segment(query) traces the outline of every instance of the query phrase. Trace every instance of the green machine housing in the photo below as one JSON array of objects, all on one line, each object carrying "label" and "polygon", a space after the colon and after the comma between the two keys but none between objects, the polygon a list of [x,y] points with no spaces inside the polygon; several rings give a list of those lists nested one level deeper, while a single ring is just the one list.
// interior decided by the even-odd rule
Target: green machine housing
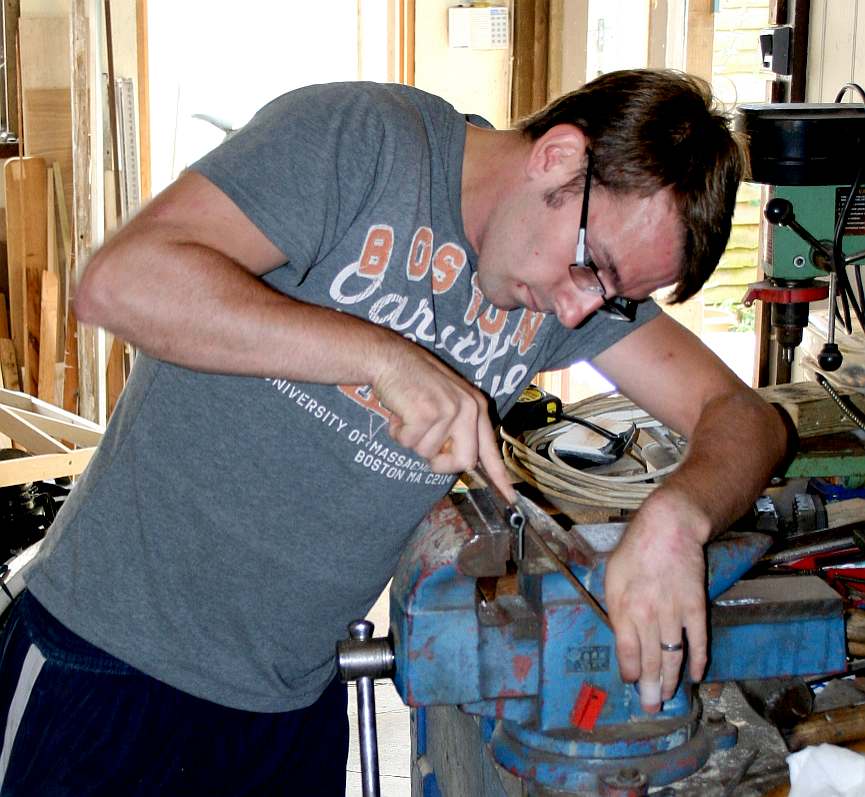
[{"label": "green machine housing", "polygon": [[[735,128],[747,136],[750,153],[751,181],[768,185],[769,199],[777,197],[789,200],[795,209],[797,221],[830,249],[836,226],[865,153],[865,105],[830,103],[771,103],[739,105]],[[763,240],[762,264],[766,276],[779,281],[797,282],[827,275],[827,269],[816,264],[810,245],[787,227],[769,225]],[[858,191],[845,231],[845,248],[865,249],[865,187]]]}]

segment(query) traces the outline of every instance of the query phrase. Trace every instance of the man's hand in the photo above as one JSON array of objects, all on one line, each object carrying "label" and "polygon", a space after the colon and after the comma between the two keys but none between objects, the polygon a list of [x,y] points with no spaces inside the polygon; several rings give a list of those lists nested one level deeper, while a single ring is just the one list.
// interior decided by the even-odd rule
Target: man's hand
[{"label": "man's hand", "polygon": [[[703,545],[710,535],[710,522],[687,497],[675,489],[660,488],[647,499],[631,523],[618,547],[608,561],[605,588],[608,611],[616,637],[616,648],[622,679],[627,682],[638,681],[642,705],[645,711],[658,711],[662,702],[671,698],[677,688],[684,652],[688,655],[692,680],[701,679],[707,660],[706,606],[704,577],[705,565]],[[660,644],[686,643],[683,651],[663,651]]]},{"label": "man's hand", "polygon": [[429,352],[416,344],[400,338],[401,345],[395,347],[384,360],[385,364],[373,384],[374,391],[380,402],[393,413],[388,432],[397,443],[416,452],[428,461],[432,470],[439,473],[459,473],[475,468],[479,462],[493,481],[510,501],[515,495],[500,455],[495,433],[488,415],[488,403],[485,395]]}]

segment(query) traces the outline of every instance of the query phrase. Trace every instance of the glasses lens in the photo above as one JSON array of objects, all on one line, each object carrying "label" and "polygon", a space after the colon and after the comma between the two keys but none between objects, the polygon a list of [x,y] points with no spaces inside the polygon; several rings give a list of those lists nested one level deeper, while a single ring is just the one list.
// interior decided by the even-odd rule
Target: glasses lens
[{"label": "glasses lens", "polygon": [[581,291],[598,295],[605,295],[605,290],[593,267],[590,260],[583,264],[572,264],[570,268],[571,277],[576,287]]}]

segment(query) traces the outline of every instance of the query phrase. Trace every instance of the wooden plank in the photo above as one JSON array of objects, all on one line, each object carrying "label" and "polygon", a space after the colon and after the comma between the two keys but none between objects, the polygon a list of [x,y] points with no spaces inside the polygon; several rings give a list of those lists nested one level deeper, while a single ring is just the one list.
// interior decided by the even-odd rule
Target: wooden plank
[{"label": "wooden plank", "polygon": [[66,410],[75,413],[79,413],[79,402],[78,398],[79,384],[78,357],[78,342],[77,321],[74,312],[70,306],[67,314],[65,348],[62,407]]},{"label": "wooden plank", "polygon": [[20,384],[16,353],[12,339],[0,339],[0,370],[3,376],[3,388],[10,390],[20,390]]},{"label": "wooden plank", "polygon": [[38,396],[41,400],[57,404],[57,399],[55,393],[55,367],[57,359],[58,292],[59,287],[57,274],[47,270],[42,273],[41,292],[40,324],[38,372]]},{"label": "wooden plank", "polygon": [[63,262],[63,269],[68,277],[72,261],[72,246],[69,219],[70,215],[67,206],[67,196],[71,196],[66,190],[62,178],[60,165],[56,160],[52,165],[52,173],[54,180],[55,204],[61,235],[60,243]]},{"label": "wooden plank", "polygon": [[685,68],[687,72],[698,76],[708,81],[712,80],[713,45],[714,37],[714,16],[712,8],[712,0],[688,0],[687,17],[687,35]]},{"label": "wooden plank", "polygon": [[[103,9],[106,43],[107,69],[108,84],[107,99],[109,114],[109,125],[111,148],[111,170],[106,170],[106,178],[110,172],[113,179],[114,201],[111,210],[113,222],[110,226],[106,223],[106,232],[113,228],[120,219],[119,210],[121,197],[119,151],[117,114],[116,89],[113,48],[113,37],[111,17],[111,0],[104,0]],[[106,200],[106,219],[109,218],[108,202]]]},{"label": "wooden plank", "polygon": [[7,208],[7,243],[10,284],[14,298],[17,284],[21,301],[12,303],[12,332],[18,361],[24,370],[24,389],[32,394],[36,392],[38,356],[39,317],[41,298],[41,273],[45,268],[47,257],[46,222],[46,206],[47,164],[41,157],[11,158],[4,166]]},{"label": "wooden plank", "polygon": [[0,294],[0,338],[10,338],[11,333],[10,332],[6,300],[6,295],[1,293]]},{"label": "wooden plank", "polygon": [[25,89],[23,93],[24,128],[25,152],[30,156],[43,157],[47,162],[59,164],[64,192],[65,205],[67,214],[71,215],[72,179],[72,135],[71,94],[68,87],[62,88]]},{"label": "wooden plank", "polygon": [[[810,437],[852,430],[857,428],[818,384],[814,382],[802,382],[761,388],[756,391],[767,401],[779,404],[787,411],[797,430],[800,437]],[[836,388],[838,393],[849,398],[861,411],[865,411],[865,396],[849,389]]]},{"label": "wooden plank", "polygon": [[33,412],[47,417],[74,424],[86,429],[102,432],[104,428],[73,413],[68,412],[57,406],[20,392],[4,389],[0,391],[0,405],[16,410],[23,410]]},{"label": "wooden plank", "polygon": [[27,450],[35,454],[58,453],[68,453],[69,448],[24,419],[20,417],[11,409],[0,405],[0,431]]},{"label": "wooden plank", "polygon": [[18,64],[15,55],[20,13],[20,0],[4,0],[3,15],[3,54],[5,79],[3,105],[3,121],[9,130],[19,132],[18,124],[19,114],[17,95],[18,75]]},{"label": "wooden plank", "polygon": [[[141,203],[145,202],[151,197],[151,146],[150,127],[149,66],[148,22],[147,0],[136,0],[136,27],[137,77],[139,152]],[[413,85],[413,49],[411,62],[412,74],[408,84]],[[411,0],[412,11],[414,6],[414,0]]]},{"label": "wooden plank", "polygon": [[827,525],[830,529],[853,523],[865,522],[865,499],[859,498],[853,498],[841,501],[831,502],[826,505]]},{"label": "wooden plank", "polygon": [[107,385],[108,411],[109,417],[113,412],[125,384],[124,361],[124,345],[122,341],[115,337],[111,346],[108,360],[106,381]]},{"label": "wooden plank", "polygon": [[66,440],[78,446],[86,447],[99,445],[103,436],[101,431],[85,427],[77,423],[72,423],[45,416],[38,413],[14,408],[12,412],[20,418],[53,437],[60,440]]},{"label": "wooden plank", "polygon": [[54,171],[53,166],[49,165],[47,169],[46,198],[46,240],[47,244],[46,249],[47,256],[46,263],[46,270],[55,274],[58,272],[57,253],[56,228],[55,194],[53,173]]},{"label": "wooden plank", "polygon": [[[60,322],[58,330],[58,352],[66,352],[66,339],[69,326],[68,317],[71,312],[70,303],[71,286],[73,285],[73,264],[72,249],[69,225],[69,215],[66,204],[66,195],[61,176],[61,170],[58,162],[54,162],[51,169],[54,180],[55,208],[60,234],[60,246],[58,272],[60,279]],[[60,379],[60,385],[64,383],[65,379]],[[77,391],[77,376],[75,387]]]},{"label": "wooden plank", "polygon": [[95,448],[83,448],[63,454],[48,454],[0,462],[0,487],[55,478],[63,476],[76,476],[84,471],[96,450]]},{"label": "wooden plank", "polygon": [[[91,151],[91,135],[89,90],[90,76],[93,69],[89,56],[90,50],[89,3],[85,0],[71,0],[73,65],[73,154],[74,158],[73,181],[73,222],[74,260],[76,269],[81,269],[93,246],[91,162],[99,153]],[[93,326],[82,327],[78,331],[78,351],[79,377],[78,410],[81,415],[95,421],[99,415],[97,352],[97,332]]]}]

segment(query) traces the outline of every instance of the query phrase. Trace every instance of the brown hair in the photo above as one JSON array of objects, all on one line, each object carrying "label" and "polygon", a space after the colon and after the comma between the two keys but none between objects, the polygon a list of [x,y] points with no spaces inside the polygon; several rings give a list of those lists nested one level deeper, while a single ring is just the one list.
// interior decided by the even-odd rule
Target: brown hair
[{"label": "brown hair", "polygon": [[[577,125],[587,137],[593,154],[593,179],[613,191],[648,196],[670,185],[686,232],[682,270],[671,301],[682,302],[697,293],[715,268],[729,238],[737,188],[746,166],[746,152],[729,128],[729,118],[715,106],[710,86],[700,78],[669,70],[622,70],[602,75],[576,91],[563,96],[518,124],[517,128],[534,141],[552,127],[562,123]],[[550,205],[560,202],[565,194],[581,191],[585,175],[580,173],[546,198]]]}]

